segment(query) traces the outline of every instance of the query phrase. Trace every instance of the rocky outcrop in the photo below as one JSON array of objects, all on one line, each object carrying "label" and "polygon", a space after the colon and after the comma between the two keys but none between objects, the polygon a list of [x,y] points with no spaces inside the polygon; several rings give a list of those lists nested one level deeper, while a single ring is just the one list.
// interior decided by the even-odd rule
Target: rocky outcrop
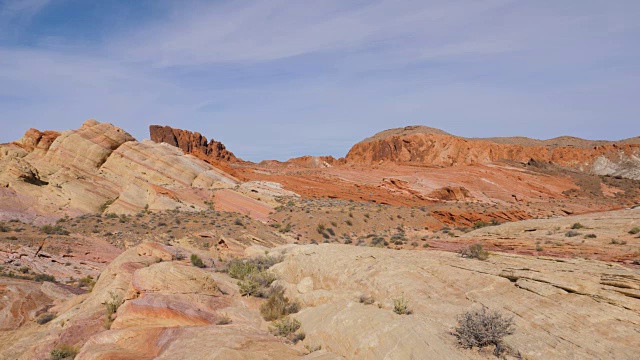
[{"label": "rocky outcrop", "polygon": [[[68,344],[81,349],[77,359],[342,359],[491,359],[489,352],[460,348],[452,334],[458,314],[484,306],[513,318],[517,331],[503,340],[510,350],[507,359],[529,358],[538,359],[636,359],[640,340],[636,335],[640,317],[640,274],[637,269],[604,262],[579,259],[562,259],[494,253],[485,261],[463,258],[455,253],[436,251],[413,251],[333,244],[309,245],[285,245],[275,248],[247,247],[246,255],[281,254],[285,260],[269,269],[278,279],[273,286],[283,286],[288,298],[299,303],[302,309],[292,316],[300,322],[306,339],[296,345],[285,342],[266,331],[271,326],[260,317],[259,308],[265,300],[241,296],[236,280],[223,273],[195,267],[179,255],[186,249],[155,243],[145,243],[121,253],[101,274],[91,293],[73,296],[59,286],[28,283],[19,290],[14,283],[0,304],[18,304],[3,312],[18,310],[12,318],[21,323],[2,323],[8,331],[0,332],[0,353],[9,359],[44,359],[56,344]],[[44,308],[58,316],[44,326],[31,323],[34,312]],[[394,300],[402,297],[407,301],[411,315],[394,314]],[[196,250],[209,265],[214,254]],[[360,302],[361,295],[372,297],[373,305]],[[323,349],[308,355],[304,345]],[[108,304],[116,304],[114,314],[105,311]]]},{"label": "rocky outcrop", "polygon": [[473,198],[470,192],[465,187],[457,186],[448,186],[434,190],[430,194],[430,196],[439,200],[450,201],[464,201]]},{"label": "rocky outcrop", "polygon": [[61,134],[56,131],[46,131],[42,132],[36,129],[30,128],[25,134],[22,138],[14,143],[18,145],[31,152],[37,149],[44,151],[47,151],[52,144],[57,138]]},{"label": "rocky outcrop", "polygon": [[58,133],[29,130],[22,139],[15,143],[0,146],[0,220],[18,218],[30,221],[47,222],[65,215],[74,216],[102,211],[118,213],[132,213],[148,208],[152,210],[181,209],[207,209],[214,190],[234,187],[238,182],[234,177],[206,162],[184,154],[180,149],[146,140],[139,143],[125,131],[111,124],[89,120],[79,129]]},{"label": "rocky outcrop", "polygon": [[[461,258],[458,254],[433,251],[422,253],[340,245],[322,244],[288,248],[285,261],[273,267],[290,297],[302,303],[304,308],[297,316],[307,337],[329,351],[350,359],[461,359],[488,358],[477,351],[460,349],[451,333],[456,324],[456,316],[468,310],[484,306],[513,317],[516,325],[516,334],[505,338],[506,344],[523,358],[542,359],[598,359],[602,358],[635,359],[640,345],[640,338],[635,336],[640,319],[640,302],[637,297],[640,286],[640,273],[636,269],[581,259],[562,260],[493,253],[487,261]],[[413,313],[409,315],[398,315],[393,312],[394,299],[406,298]],[[358,298],[364,294],[376,300],[371,306],[361,303]]]},{"label": "rocky outcrop", "polygon": [[601,141],[590,142],[585,140],[573,138],[561,138],[544,141],[522,138],[470,139],[454,136],[441,132],[431,130],[427,131],[418,127],[409,127],[409,130],[399,131],[388,130],[353,146],[346,157],[347,161],[353,163],[373,164],[383,161],[405,163],[414,163],[430,166],[449,166],[479,164],[507,160],[525,163],[531,160],[547,162],[581,171],[604,175],[609,175],[640,179],[640,139],[636,138],[624,140],[618,143]]},{"label": "rocky outcrop", "polygon": [[168,126],[150,125],[150,136],[151,140],[157,143],[165,143],[179,148],[188,154],[191,154],[203,160],[216,162],[221,161],[236,161],[237,159],[232,152],[228,151],[223,144],[212,139],[209,141],[199,133],[190,131],[172,128]]},{"label": "rocky outcrop", "polygon": [[[301,346],[294,348],[268,332],[268,325],[260,316],[255,300],[240,296],[235,280],[224,274],[192,266],[187,260],[176,260],[176,248],[153,244],[142,244],[121,254],[101,274],[91,293],[74,297],[52,309],[58,316],[45,326],[34,325],[1,334],[0,351],[3,359],[44,359],[57,344],[66,344],[80,349],[77,359],[251,359],[305,359],[306,350]],[[106,312],[106,304],[113,304],[117,311],[112,314]],[[324,359],[337,359],[323,351]],[[220,319],[228,319],[224,324]]]}]

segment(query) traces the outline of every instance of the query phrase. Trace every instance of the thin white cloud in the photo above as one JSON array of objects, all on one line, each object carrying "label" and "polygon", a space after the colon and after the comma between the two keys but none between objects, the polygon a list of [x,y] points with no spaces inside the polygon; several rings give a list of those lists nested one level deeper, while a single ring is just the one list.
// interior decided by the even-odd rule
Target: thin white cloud
[{"label": "thin white cloud", "polygon": [[[640,52],[635,46],[640,30],[636,17],[640,3],[632,1],[528,2],[504,0],[468,1],[385,0],[363,1],[285,1],[230,1],[224,2],[180,2],[166,18],[113,34],[89,47],[60,39],[30,48],[0,46],[0,122],[5,125],[0,142],[15,139],[28,127],[56,129],[73,128],[89,117],[115,123],[139,138],[147,137],[147,124],[159,123],[192,129],[224,142],[236,155],[254,160],[289,157],[309,153],[343,156],[351,143],[386,128],[422,123],[467,136],[526,134],[543,138],[567,134],[615,139],[640,134],[640,125],[629,121],[640,112],[632,96],[640,91]],[[17,1],[1,2],[6,19],[32,18],[47,3],[30,0],[32,5],[20,8]]]}]

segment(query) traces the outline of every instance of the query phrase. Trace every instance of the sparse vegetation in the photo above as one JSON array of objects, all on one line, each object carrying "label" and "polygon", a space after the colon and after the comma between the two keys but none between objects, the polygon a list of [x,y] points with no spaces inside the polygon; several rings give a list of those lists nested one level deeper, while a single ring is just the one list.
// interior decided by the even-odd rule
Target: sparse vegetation
[{"label": "sparse vegetation", "polygon": [[271,324],[274,326],[270,328],[270,331],[273,335],[286,338],[293,338],[295,332],[299,330],[301,323],[296,319],[287,316],[276,321]]},{"label": "sparse vegetation", "polygon": [[37,282],[42,282],[47,281],[52,282],[56,282],[56,280],[54,276],[46,274],[38,274],[34,276],[33,280]]},{"label": "sparse vegetation", "polygon": [[373,296],[365,294],[361,294],[359,298],[359,302],[366,305],[370,305],[374,303],[375,302],[375,298],[374,300]]},{"label": "sparse vegetation", "polygon": [[225,270],[233,279],[244,280],[247,275],[254,272],[264,271],[276,264],[283,261],[283,256],[261,256],[249,259],[234,259],[228,262]]},{"label": "sparse vegetation", "polygon": [[201,258],[198,255],[194,254],[193,254],[190,256],[190,260],[193,265],[199,268],[205,268],[206,266]]},{"label": "sparse vegetation", "polygon": [[310,353],[314,353],[312,352],[318,351],[322,349],[322,346],[320,345],[313,345],[305,344],[305,349]]},{"label": "sparse vegetation", "polygon": [[503,342],[503,338],[515,332],[515,326],[512,318],[506,317],[496,311],[489,311],[484,305],[481,309],[468,311],[458,316],[458,326],[455,328],[454,333],[460,345],[465,348],[471,348],[475,347],[482,348],[491,345],[495,346],[494,354],[497,356],[501,355],[505,348]]},{"label": "sparse vegetation", "polygon": [[484,250],[483,245],[479,243],[475,243],[464,248],[460,252],[461,256],[465,258],[469,258],[481,260],[483,261],[488,259],[489,254],[488,251]]},{"label": "sparse vegetation", "polygon": [[71,233],[62,227],[63,226],[57,225],[53,226],[51,225],[45,225],[41,227],[41,231],[46,234],[49,235],[68,235]]},{"label": "sparse vegetation", "polygon": [[299,342],[304,340],[306,338],[306,334],[303,332],[296,332],[291,339],[294,345],[295,344]]},{"label": "sparse vegetation", "polygon": [[113,321],[118,308],[122,305],[123,301],[116,293],[109,291],[110,297],[109,301],[104,302],[106,315],[106,320],[104,325],[106,329],[109,329]]},{"label": "sparse vegetation", "polygon": [[570,230],[565,233],[565,237],[575,237],[580,235],[580,233],[576,231],[572,230]]},{"label": "sparse vegetation", "polygon": [[78,282],[78,286],[81,287],[87,287],[89,291],[91,291],[95,285],[96,282],[95,281],[90,275],[88,275],[84,277],[79,279]]},{"label": "sparse vegetation", "polygon": [[56,315],[52,313],[45,313],[41,315],[36,319],[36,322],[41,325],[45,324],[51,321],[56,318]]},{"label": "sparse vegetation", "polygon": [[612,239],[610,243],[616,245],[626,245],[627,243],[627,241],[623,240]]},{"label": "sparse vegetation", "polygon": [[232,322],[231,318],[226,314],[220,314],[217,320],[216,321],[216,325],[224,325],[231,324]]},{"label": "sparse vegetation", "polygon": [[407,315],[412,314],[412,310],[409,307],[409,301],[403,294],[402,296],[393,300],[394,305],[393,309],[394,313],[401,315]]},{"label": "sparse vegetation", "polygon": [[634,235],[639,234],[640,232],[640,227],[636,227],[632,228],[629,232],[629,234]]},{"label": "sparse vegetation", "polygon": [[283,227],[280,227],[278,231],[281,233],[287,233],[291,231],[291,225],[292,224],[288,223]]},{"label": "sparse vegetation", "polygon": [[238,282],[240,294],[244,296],[265,297],[265,298],[269,296],[271,291],[268,287],[276,280],[276,276],[267,271],[255,271],[246,275],[243,280]]},{"label": "sparse vegetation", "polygon": [[260,311],[264,319],[268,321],[276,320],[290,314],[297,313],[299,310],[299,305],[296,303],[292,303],[284,294],[284,289],[278,287],[270,289],[272,290],[266,302],[260,306]]},{"label": "sparse vegetation", "polygon": [[75,358],[79,352],[77,348],[66,344],[60,344],[53,349],[50,353],[50,360],[70,360]]},{"label": "sparse vegetation", "polygon": [[571,227],[571,229],[576,230],[584,228],[584,227],[585,226],[580,223],[574,223]]}]

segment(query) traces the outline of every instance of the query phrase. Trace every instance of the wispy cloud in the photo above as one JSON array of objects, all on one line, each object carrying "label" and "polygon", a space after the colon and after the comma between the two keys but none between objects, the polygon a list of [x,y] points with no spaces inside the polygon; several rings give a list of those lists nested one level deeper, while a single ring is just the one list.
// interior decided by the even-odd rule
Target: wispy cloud
[{"label": "wispy cloud", "polygon": [[[5,35],[19,30],[26,24],[52,0],[0,0],[0,34],[4,33]],[[1,34],[0,39],[3,37]]]},{"label": "wispy cloud", "polygon": [[[640,89],[640,51],[634,46],[640,32],[635,16],[640,9],[640,3],[633,1],[604,2],[600,1],[528,2],[505,0],[465,1],[461,0],[287,1],[217,1],[162,2],[164,16],[125,25],[118,30],[93,29],[104,35],[89,43],[56,37],[56,42],[38,41],[38,47],[0,42],[0,122],[12,124],[0,137],[0,142],[14,139],[29,125],[44,128],[76,127],[84,119],[93,117],[118,124],[143,139],[149,123],[163,123],[193,129],[222,141],[237,155],[254,160],[308,154],[345,155],[349,144],[385,128],[422,123],[465,136],[520,135],[547,137],[569,134],[590,137],[620,138],[640,134],[637,118],[640,108],[633,97]],[[47,10],[47,1],[0,1],[0,25],[30,19]]]}]

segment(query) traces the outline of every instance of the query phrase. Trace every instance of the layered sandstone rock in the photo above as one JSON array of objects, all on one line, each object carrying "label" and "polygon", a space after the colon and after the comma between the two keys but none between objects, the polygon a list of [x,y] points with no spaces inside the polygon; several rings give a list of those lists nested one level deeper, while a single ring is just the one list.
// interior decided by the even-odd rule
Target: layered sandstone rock
[{"label": "layered sandstone rock", "polygon": [[[486,357],[473,350],[462,350],[451,333],[456,324],[456,316],[470,309],[485,306],[513,317],[517,328],[515,334],[504,339],[506,343],[524,358],[541,359],[598,359],[602,358],[635,359],[640,342],[636,329],[640,323],[639,271],[612,264],[576,259],[537,258],[503,254],[492,254],[487,261],[461,258],[458,254],[433,251],[424,253],[328,244],[288,247],[285,261],[272,269],[281,279],[278,283],[286,287],[289,296],[305,305],[297,316],[308,339],[313,339],[325,349],[349,359],[465,359]],[[412,315],[398,315],[393,312],[393,300],[402,296],[408,300]],[[361,293],[375,298],[374,305],[363,305],[359,300]]]},{"label": "layered sandstone rock", "polygon": [[414,163],[432,166],[450,166],[489,163],[504,160],[526,162],[532,159],[538,161],[547,162],[581,171],[605,175],[620,176],[640,180],[640,138],[627,139],[620,142],[592,141],[566,137],[544,141],[522,138],[469,139],[455,136],[429,128],[415,127],[408,127],[403,129],[388,130],[354,145],[346,156],[347,162],[370,164],[386,161],[405,163]]},{"label": "layered sandstone rock", "polygon": [[212,139],[209,141],[199,133],[190,131],[172,128],[168,126],[150,125],[150,136],[151,140],[157,143],[165,143],[182,149],[185,153],[193,155],[204,160],[213,161],[235,161],[237,160],[233,153],[227,150],[223,144]]},{"label": "layered sandstone rock", "polygon": [[[284,287],[288,297],[300,303],[302,310],[294,315],[306,335],[303,344],[312,347],[321,346],[323,350],[308,355],[302,344],[293,345],[268,333],[269,324],[262,320],[258,308],[264,300],[240,296],[236,282],[225,274],[195,267],[177,257],[179,249],[156,244],[144,244],[120,254],[103,272],[91,293],[72,297],[62,291],[37,285],[20,290],[39,294],[41,304],[57,304],[49,310],[58,316],[48,324],[38,325],[29,320],[0,333],[0,354],[12,359],[45,358],[56,343],[80,347],[78,359],[313,359],[491,359],[490,353],[460,348],[451,332],[456,325],[456,316],[465,311],[483,306],[513,317],[517,331],[504,339],[513,352],[506,358],[561,359],[636,359],[640,340],[636,335],[640,317],[640,274],[639,270],[608,263],[578,259],[559,259],[492,253],[487,261],[462,258],[457,254],[437,251],[401,251],[379,248],[330,244],[312,245],[288,245],[270,249],[260,246],[246,249],[247,254],[282,254],[285,260],[269,270],[279,278],[274,285]],[[400,316],[393,311],[394,299],[406,298],[412,314]],[[20,306],[26,316],[13,319],[33,319],[29,312],[43,306],[22,301]],[[115,299],[123,303],[109,319],[104,307]],[[370,305],[359,302],[360,295],[372,296],[375,302]],[[218,322],[228,316],[230,324]]]},{"label": "layered sandstone rock", "polygon": [[[104,270],[91,293],[75,297],[52,309],[59,315],[47,325],[28,324],[17,330],[0,334],[0,354],[8,359],[44,359],[57,344],[66,344],[80,349],[77,359],[304,359],[306,352],[302,346],[294,348],[268,332],[266,324],[259,315],[254,299],[242,298],[238,293],[236,281],[223,274],[194,267],[186,261],[175,260],[176,249],[156,244],[144,244],[125,252]],[[106,312],[106,304],[113,304],[118,304],[116,313],[109,316]],[[338,359],[324,352],[311,358]],[[231,320],[230,324],[218,323],[225,316]]]},{"label": "layered sandstone rock", "polygon": [[235,186],[239,182],[235,178],[206,162],[185,154],[178,148],[149,141],[138,142],[127,132],[111,124],[91,120],[84,123],[80,129],[66,131],[59,134],[51,132],[40,132],[31,128],[19,142],[0,146],[0,219],[21,218],[28,221],[46,222],[64,215],[73,216],[101,211],[120,213],[132,213],[146,208],[160,210],[179,208],[190,209],[206,209],[214,191]]}]

